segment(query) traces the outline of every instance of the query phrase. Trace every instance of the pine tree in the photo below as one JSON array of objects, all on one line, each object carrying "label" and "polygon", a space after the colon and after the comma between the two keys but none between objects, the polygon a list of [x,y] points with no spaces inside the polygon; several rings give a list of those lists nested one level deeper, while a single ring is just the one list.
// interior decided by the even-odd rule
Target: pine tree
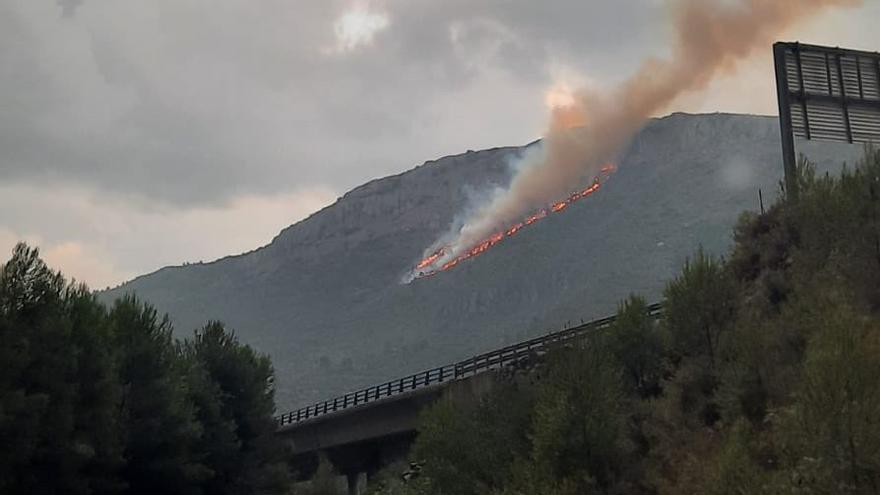
[{"label": "pine tree", "polygon": [[113,372],[113,360],[109,351],[103,309],[82,286],[69,286],[61,275],[49,269],[39,257],[39,251],[20,244],[15,247],[12,259],[0,268],[0,363],[4,364],[0,378],[0,493],[115,493],[123,487],[118,475],[120,443],[114,419],[114,401],[117,396]]},{"label": "pine tree", "polygon": [[188,397],[183,364],[172,341],[172,329],[168,317],[160,318],[154,308],[140,302],[132,296],[127,296],[115,302],[109,316],[119,355],[119,380],[122,386],[122,395],[120,404],[121,418],[125,425],[125,455],[126,465],[123,472],[131,494],[184,494],[197,493],[201,482],[210,476],[210,472],[194,455],[195,446],[201,434],[200,427],[195,418],[194,408]]},{"label": "pine tree", "polygon": [[205,462],[213,472],[213,478],[206,482],[206,492],[220,494],[280,493],[287,488],[287,467],[284,462],[284,449],[275,435],[273,371],[268,357],[257,353],[250,347],[239,343],[232,332],[228,332],[220,322],[211,322],[195,333],[193,340],[186,343],[185,347],[190,369],[190,378],[198,389],[193,389],[193,399],[198,408],[198,418],[204,428],[201,450],[206,453]]}]

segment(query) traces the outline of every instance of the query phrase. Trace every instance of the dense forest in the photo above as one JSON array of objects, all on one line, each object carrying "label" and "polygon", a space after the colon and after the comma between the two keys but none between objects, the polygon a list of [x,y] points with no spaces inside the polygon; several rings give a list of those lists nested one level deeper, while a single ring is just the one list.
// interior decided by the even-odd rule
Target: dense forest
[{"label": "dense forest", "polygon": [[657,322],[646,317],[646,302],[636,295],[621,304],[615,324],[578,345],[551,351],[532,372],[533,381],[500,380],[492,393],[466,411],[441,400],[424,414],[412,458],[422,469],[404,485],[394,467],[372,484],[373,493],[466,494],[687,494],[880,493],[880,153],[868,149],[862,163],[836,177],[817,177],[808,163],[799,164],[799,201],[783,199],[763,214],[744,213],[734,231],[734,245],[728,256],[719,260],[698,251],[664,290],[664,316]]},{"label": "dense forest", "polygon": [[0,494],[265,494],[286,492],[288,481],[285,453],[274,436],[272,370],[269,359],[241,343],[220,322],[210,322],[185,341],[174,341],[169,320],[158,315],[155,309],[130,296],[119,299],[109,309],[98,302],[86,286],[66,281],[63,276],[47,267],[35,249],[19,243],[9,261],[0,266],[0,450]]}]

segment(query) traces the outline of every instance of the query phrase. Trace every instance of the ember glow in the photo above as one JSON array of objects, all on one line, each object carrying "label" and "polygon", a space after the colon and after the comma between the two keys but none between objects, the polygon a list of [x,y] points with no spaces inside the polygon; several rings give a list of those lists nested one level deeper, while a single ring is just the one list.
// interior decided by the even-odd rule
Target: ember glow
[{"label": "ember glow", "polygon": [[554,213],[560,212],[573,203],[591,195],[598,190],[601,186],[616,169],[615,165],[609,164],[602,167],[600,173],[587,188],[574,192],[567,198],[540,209],[507,229],[497,232],[458,255],[453,255],[456,249],[448,245],[440,247],[416,264],[413,270],[413,279],[432,276],[454,267],[464,260],[478,256],[505,239],[514,235],[524,228]]}]

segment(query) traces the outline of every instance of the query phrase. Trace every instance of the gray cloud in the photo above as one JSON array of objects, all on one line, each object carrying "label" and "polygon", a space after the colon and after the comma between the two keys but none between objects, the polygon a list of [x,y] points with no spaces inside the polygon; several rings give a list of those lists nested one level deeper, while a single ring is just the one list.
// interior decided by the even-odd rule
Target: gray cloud
[{"label": "gray cloud", "polygon": [[77,8],[83,3],[83,0],[57,0],[57,4],[61,7],[62,11],[62,17],[68,18],[74,16]]},{"label": "gray cloud", "polygon": [[[559,77],[582,77],[603,84],[623,78],[647,55],[663,55],[668,36],[664,0],[553,0],[270,0],[252,1],[167,0],[0,0],[0,261],[18,238],[40,244],[58,268],[101,287],[172,263],[208,259],[257,247],[283,228],[347,190],[374,177],[397,173],[429,159],[470,149],[527,143],[545,129],[544,91]],[[714,92],[676,106],[675,110],[775,111],[769,52],[714,88]],[[786,36],[791,39],[877,50],[880,38],[873,26],[880,13],[880,2],[868,2],[862,10],[837,12]],[[388,27],[375,33],[371,44],[339,51],[333,25],[342,13],[361,6],[388,17]]]},{"label": "gray cloud", "polygon": [[[430,111],[428,102],[442,101],[468,105],[458,97],[470,87],[491,81],[493,70],[538,94],[550,79],[550,59],[587,71],[600,65],[605,72],[626,68],[626,53],[636,54],[642,38],[653,31],[649,16],[657,10],[644,0],[601,2],[564,1],[548,8],[530,0],[471,2],[388,1],[372,7],[388,15],[391,23],[368,47],[346,54],[326,53],[334,45],[333,21],[350,2],[187,2],[58,1],[67,19],[28,0],[13,0],[0,6],[0,105],[4,110],[0,115],[0,171],[7,180],[29,183],[50,181],[73,182],[113,194],[134,195],[180,205],[221,202],[245,193],[277,192],[318,183],[344,190],[374,176],[394,172],[426,160],[441,141],[449,153],[473,143],[445,142],[445,137],[419,130],[443,131],[463,123],[442,121],[444,116]],[[472,133],[484,134],[484,146],[510,143],[495,140],[518,135],[512,128],[483,131],[477,115],[467,125]]]}]

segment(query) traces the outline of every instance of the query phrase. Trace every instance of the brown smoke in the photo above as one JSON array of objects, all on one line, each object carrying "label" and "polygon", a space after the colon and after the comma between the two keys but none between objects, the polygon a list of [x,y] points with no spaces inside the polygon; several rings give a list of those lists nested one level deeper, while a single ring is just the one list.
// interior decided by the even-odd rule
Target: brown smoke
[{"label": "brown smoke", "polygon": [[797,22],[831,7],[860,5],[862,0],[741,0],[737,2],[705,0],[681,0],[673,3],[674,43],[669,59],[646,59],[634,74],[610,94],[582,90],[577,92],[572,105],[553,110],[540,157],[527,159],[522,171],[514,178],[509,189],[472,217],[452,244],[451,255],[465,250],[491,233],[507,226],[534,207],[564,196],[582,180],[595,174],[603,164],[614,160],[648,118],[668,108],[680,95],[704,89],[718,73],[732,70],[737,62],[760,50],[769,50],[775,37]]}]

